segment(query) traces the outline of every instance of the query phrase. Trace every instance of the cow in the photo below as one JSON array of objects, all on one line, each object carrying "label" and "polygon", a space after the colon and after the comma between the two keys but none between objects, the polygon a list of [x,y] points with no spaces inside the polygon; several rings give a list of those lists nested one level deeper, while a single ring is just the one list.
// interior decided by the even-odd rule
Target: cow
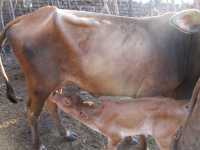
[{"label": "cow", "polygon": [[59,93],[49,97],[49,103],[54,103],[62,110],[66,113],[77,119],[89,127],[99,132],[108,138],[108,145],[107,150],[117,150],[117,146],[122,140],[128,136],[139,135],[146,135],[144,136],[152,135],[155,139],[159,146],[161,150],[170,150],[172,142],[177,131],[186,120],[189,113],[189,107],[188,100],[184,100],[180,101],[171,98],[161,97],[149,97],[132,99],[130,98],[117,98],[113,97],[101,96],[99,98],[98,104],[90,103],[84,101],[77,95],[69,96],[65,96],[64,91],[61,96]]},{"label": "cow", "polygon": [[[193,39],[191,35],[183,33],[171,25],[170,18],[176,14],[170,13],[155,17],[133,18],[70,10],[65,10],[59,9],[53,6],[46,6],[31,13],[19,17],[7,24],[0,36],[0,46],[7,40],[11,46],[25,76],[29,98],[27,106],[28,110],[28,120],[32,133],[33,149],[38,150],[42,145],[39,139],[37,121],[46,100],[52,92],[58,89],[64,85],[73,83],[78,85],[83,89],[97,95],[109,95],[114,96],[118,95],[135,97],[156,96],[171,96],[177,98],[184,98],[190,96],[195,83],[200,73],[200,69],[197,62],[198,60],[199,49],[193,45]],[[17,102],[19,98],[17,98],[1,62],[0,65],[7,87],[7,96],[13,102]]]}]

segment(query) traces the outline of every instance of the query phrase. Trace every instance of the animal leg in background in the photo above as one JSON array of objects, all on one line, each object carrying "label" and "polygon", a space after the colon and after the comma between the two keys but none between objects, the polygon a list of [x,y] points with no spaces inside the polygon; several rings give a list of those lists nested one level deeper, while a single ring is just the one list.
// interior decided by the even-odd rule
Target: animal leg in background
[{"label": "animal leg in background", "polygon": [[77,139],[78,135],[76,133],[69,131],[71,130],[66,131],[63,125],[62,125],[60,117],[58,112],[58,108],[56,104],[50,100],[48,100],[47,103],[47,107],[48,111],[52,117],[56,126],[58,131],[59,131],[60,136],[64,137],[64,138],[68,140],[66,141],[73,141]]}]

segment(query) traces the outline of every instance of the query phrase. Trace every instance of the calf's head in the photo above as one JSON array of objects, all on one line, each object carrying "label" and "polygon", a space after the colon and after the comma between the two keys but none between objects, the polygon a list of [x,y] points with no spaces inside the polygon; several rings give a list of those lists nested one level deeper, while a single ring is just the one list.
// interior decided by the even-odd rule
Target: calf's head
[{"label": "calf's head", "polygon": [[98,107],[96,102],[95,102],[91,100],[84,100],[80,97],[79,92],[78,94],[72,95],[63,95],[57,94],[55,95],[51,98],[53,102],[57,104],[58,106],[59,107],[67,113],[72,115],[77,118],[82,120],[86,120],[89,119],[89,118],[96,109]]},{"label": "calf's head", "polygon": [[170,22],[171,24],[181,31],[185,33],[195,33],[200,31],[200,10],[194,9],[189,9],[187,10],[181,11],[177,13],[173,16],[171,17]]}]

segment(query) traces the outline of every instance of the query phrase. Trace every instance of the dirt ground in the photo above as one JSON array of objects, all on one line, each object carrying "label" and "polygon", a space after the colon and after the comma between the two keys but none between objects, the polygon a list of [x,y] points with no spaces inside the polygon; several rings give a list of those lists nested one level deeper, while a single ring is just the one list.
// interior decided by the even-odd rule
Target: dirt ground
[{"label": "dirt ground", "polygon": [[[18,64],[16,64],[16,61],[12,54],[7,54],[3,58],[4,66],[6,67],[6,71],[8,75],[12,82],[11,82],[14,87],[16,91],[18,96],[21,96],[24,100],[17,104],[13,104],[9,102],[5,95],[6,89],[5,85],[2,79],[2,74],[0,77],[0,150],[31,150],[31,136],[29,128],[27,123],[26,116],[26,105],[27,99],[26,88],[23,75],[21,72]],[[78,140],[72,143],[64,141],[58,134],[54,124],[49,115],[44,109],[40,118],[39,123],[39,127],[40,135],[42,142],[47,148],[49,150],[100,150],[104,149],[107,142],[105,137],[90,129],[85,126],[77,121],[62,113],[62,120],[65,127],[70,129],[78,134],[79,136]],[[152,147],[151,150],[155,150]]]}]

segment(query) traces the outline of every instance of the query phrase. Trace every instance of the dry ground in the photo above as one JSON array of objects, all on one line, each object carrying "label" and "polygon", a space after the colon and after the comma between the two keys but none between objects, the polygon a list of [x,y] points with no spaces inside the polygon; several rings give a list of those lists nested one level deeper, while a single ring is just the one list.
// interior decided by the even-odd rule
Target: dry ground
[{"label": "dry ground", "polygon": [[[22,74],[19,67],[16,63],[16,61],[12,54],[7,54],[3,60],[6,67],[6,71],[9,76],[16,91],[19,96],[23,97],[24,101],[17,103],[19,104],[14,104],[10,103],[8,99],[5,96],[5,85],[2,79],[2,75],[0,75],[0,150],[30,150],[31,146],[31,137],[29,128],[27,124],[26,115],[26,103],[27,101],[26,88],[23,75]],[[72,143],[67,142],[62,139],[58,134],[56,129],[48,113],[44,110],[40,118],[39,122],[39,126],[40,136],[43,143],[49,150],[100,150],[104,148],[106,143],[106,138],[92,130],[83,125],[77,121],[63,114],[62,121],[66,128],[70,128],[80,136],[78,140]]]}]

